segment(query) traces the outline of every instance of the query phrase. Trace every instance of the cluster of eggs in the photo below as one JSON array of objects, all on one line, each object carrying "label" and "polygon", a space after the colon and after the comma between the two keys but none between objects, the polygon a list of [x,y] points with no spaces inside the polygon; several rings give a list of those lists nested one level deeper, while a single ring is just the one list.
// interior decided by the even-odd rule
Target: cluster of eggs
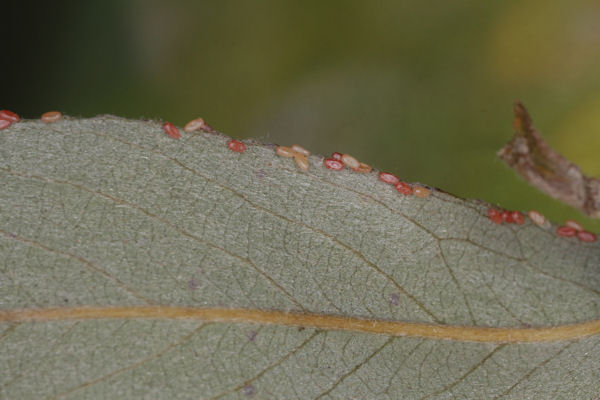
[{"label": "cluster of eggs", "polygon": [[[0,130],[5,129],[9,127],[14,123],[20,122],[20,116],[17,114],[9,110],[4,109],[0,111]],[[62,118],[62,114],[57,111],[50,111],[41,115],[41,120],[46,123],[50,123],[58,121]]]},{"label": "cluster of eggs", "polygon": [[[572,220],[567,220],[563,226],[559,226],[556,230],[556,234],[562,237],[572,237],[576,236],[580,241],[587,242],[593,242],[597,240],[597,236],[594,234],[585,230],[579,222]],[[508,223],[524,224],[525,218],[523,214],[517,211],[499,210],[491,207],[488,211],[488,216],[490,220],[497,224]],[[542,226],[548,226],[545,216],[536,210],[530,210],[527,214],[530,219],[537,225]]]},{"label": "cluster of eggs", "polygon": [[[340,171],[346,168],[358,173],[368,173],[372,171],[371,165],[361,162],[351,155],[337,152],[333,152],[331,156],[323,160],[323,165],[327,168],[334,171]],[[386,172],[379,172],[378,179],[383,182],[394,186],[397,191],[404,195],[409,195],[413,194],[418,197],[423,198],[429,196],[430,190],[422,186],[413,187],[405,182],[402,182],[396,175]],[[309,165],[306,157],[310,155],[310,152],[299,145],[295,144],[290,147],[284,146],[278,146],[275,150],[277,155],[290,158],[293,157],[298,167],[304,171],[308,170]]]},{"label": "cluster of eggs", "polygon": [[[323,160],[323,164],[326,168],[336,171],[340,171],[346,168],[358,173],[369,173],[373,169],[367,164],[359,161],[349,154],[334,152],[331,156]],[[413,194],[417,197],[424,198],[430,195],[430,190],[422,186],[413,186],[400,180],[396,175],[386,172],[381,172],[377,175],[379,180],[393,186],[400,194],[409,195]],[[297,166],[303,171],[307,171],[309,167],[308,158],[310,152],[301,146],[296,144],[289,147],[285,146],[277,146],[275,150],[276,154],[282,157],[293,158]],[[583,229],[581,224],[573,220],[567,220],[564,225],[560,226],[556,229],[556,234],[563,237],[575,237],[584,242],[594,242],[598,239],[596,235]],[[495,208],[488,208],[488,218],[496,224],[507,223],[524,224],[525,216],[518,211],[499,210]],[[188,122],[184,128],[185,132],[201,131],[211,133],[215,130],[201,118],[197,118]],[[20,121],[19,115],[9,110],[3,109],[0,113],[0,130],[5,129]],[[534,223],[540,226],[546,226],[546,218],[538,210],[530,210],[527,215]],[[173,123],[166,122],[161,126],[165,133],[175,139],[180,139],[180,134],[179,130]],[[46,123],[52,123],[62,119],[62,114],[58,111],[50,111],[41,115],[41,120]],[[246,145],[239,140],[231,139],[226,144],[231,151],[242,153],[246,151]]]}]

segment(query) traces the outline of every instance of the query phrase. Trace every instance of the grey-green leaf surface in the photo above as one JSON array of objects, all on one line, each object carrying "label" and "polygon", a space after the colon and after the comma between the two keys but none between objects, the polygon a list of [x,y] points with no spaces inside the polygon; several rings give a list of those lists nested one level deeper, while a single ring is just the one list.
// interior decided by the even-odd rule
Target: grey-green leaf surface
[{"label": "grey-green leaf surface", "polygon": [[[222,135],[203,133],[185,134],[177,141],[163,134],[160,123],[103,116],[90,119],[67,119],[51,124],[24,120],[0,132],[0,316],[30,310],[98,308],[175,307],[265,310],[417,323],[427,327],[449,326],[513,328],[520,331],[535,327],[557,329],[600,319],[600,245],[557,236],[553,225],[537,226],[527,219],[524,225],[492,223],[487,216],[488,204],[457,198],[435,189],[429,197],[404,196],[378,179],[376,172],[365,174],[324,169],[321,157],[311,156],[307,173],[298,169],[292,159],[277,157],[273,146],[248,141],[246,153],[230,152]],[[415,336],[399,336],[348,330],[227,319],[155,318],[95,318],[18,321],[0,317],[0,399],[32,399],[159,398],[172,399],[562,399],[597,399],[600,395],[600,335],[595,331],[580,337],[568,336],[546,342],[473,341]]]}]

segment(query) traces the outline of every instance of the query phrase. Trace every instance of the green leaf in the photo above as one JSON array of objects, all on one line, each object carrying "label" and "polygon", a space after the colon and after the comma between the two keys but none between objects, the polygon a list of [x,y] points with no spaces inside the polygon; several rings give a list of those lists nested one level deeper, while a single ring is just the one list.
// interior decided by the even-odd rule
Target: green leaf
[{"label": "green leaf", "polygon": [[527,219],[524,225],[491,223],[484,202],[458,199],[435,188],[427,199],[401,195],[375,175],[325,169],[321,157],[311,156],[309,171],[301,172],[290,158],[277,157],[272,146],[248,142],[244,154],[228,150],[225,136],[205,133],[185,134],[178,141],[166,136],[157,122],[133,121],[106,116],[89,119],[68,119],[47,125],[37,121],[21,121],[0,133],[0,399],[72,398],[333,399],[569,398],[590,399],[600,396],[600,245],[557,236],[553,225],[537,226]]}]

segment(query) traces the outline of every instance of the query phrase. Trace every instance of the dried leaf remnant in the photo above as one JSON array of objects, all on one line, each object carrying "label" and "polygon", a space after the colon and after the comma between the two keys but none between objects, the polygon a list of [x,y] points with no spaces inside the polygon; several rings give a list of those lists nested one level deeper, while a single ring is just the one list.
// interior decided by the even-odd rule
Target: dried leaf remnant
[{"label": "dried leaf remnant", "polygon": [[600,180],[585,176],[578,166],[574,164],[550,147],[540,134],[533,126],[531,118],[522,103],[517,101],[514,106],[514,124],[515,134],[512,140],[503,147],[498,153],[499,157],[530,183],[552,197],[576,208],[593,218],[600,218]]}]

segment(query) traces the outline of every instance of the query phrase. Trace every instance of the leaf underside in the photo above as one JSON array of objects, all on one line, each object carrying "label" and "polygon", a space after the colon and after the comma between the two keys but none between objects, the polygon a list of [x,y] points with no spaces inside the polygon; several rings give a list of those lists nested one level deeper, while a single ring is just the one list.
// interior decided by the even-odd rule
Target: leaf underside
[{"label": "leaf underside", "polygon": [[[225,135],[203,133],[185,134],[177,141],[162,133],[159,123],[103,116],[90,119],[67,119],[51,124],[23,120],[0,133],[0,399],[68,398],[310,399],[597,398],[600,394],[600,336],[597,327],[575,336],[565,327],[595,322],[600,317],[600,245],[557,236],[553,226],[493,224],[487,217],[487,203],[459,199],[434,188],[430,197],[403,196],[376,175],[324,169],[321,157],[309,156],[309,171],[301,172],[292,159],[277,157],[273,147],[248,141],[245,153],[229,151]],[[416,334],[368,333],[352,327],[355,319],[418,324],[431,332],[444,327],[457,328],[458,336],[434,338]],[[141,317],[139,309],[161,310],[159,306],[193,310],[214,309],[242,310],[242,318],[168,318],[157,312]],[[485,340],[476,342],[460,332],[497,327],[524,337],[538,331],[555,332],[554,340]],[[291,313],[300,317],[294,323],[275,318],[260,322],[252,319],[252,310]],[[304,314],[326,318],[348,317],[337,330],[305,322]],[[67,318],[69,310],[87,308],[107,310],[100,318]],[[56,319],[18,319],[26,310],[37,310],[42,316],[53,310]],[[131,310],[127,317],[110,314],[116,308]]]}]

